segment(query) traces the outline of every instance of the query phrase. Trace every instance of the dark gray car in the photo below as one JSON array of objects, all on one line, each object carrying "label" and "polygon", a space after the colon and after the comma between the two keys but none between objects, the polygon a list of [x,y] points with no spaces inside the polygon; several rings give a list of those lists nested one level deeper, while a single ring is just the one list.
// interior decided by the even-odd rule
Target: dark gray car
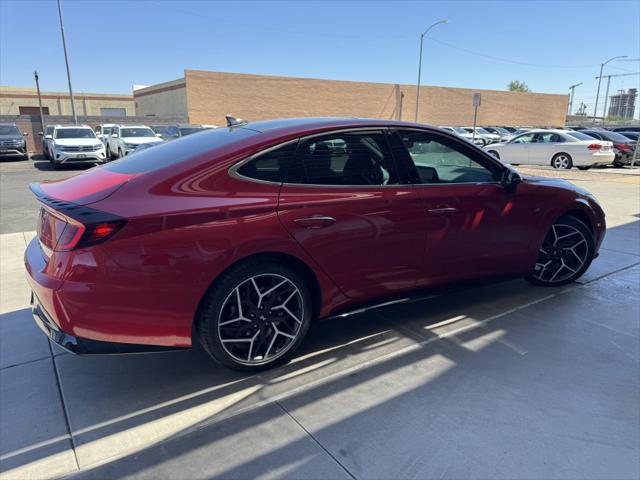
[{"label": "dark gray car", "polygon": [[11,156],[18,156],[25,160],[29,158],[25,137],[28,133],[22,133],[15,124],[0,124],[0,157]]}]

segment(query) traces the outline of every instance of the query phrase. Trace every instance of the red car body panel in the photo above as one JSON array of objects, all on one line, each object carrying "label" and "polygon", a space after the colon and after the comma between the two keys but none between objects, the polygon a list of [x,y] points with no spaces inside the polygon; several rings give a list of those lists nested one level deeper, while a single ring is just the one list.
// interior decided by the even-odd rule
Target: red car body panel
[{"label": "red car body panel", "polygon": [[[512,193],[498,183],[470,185],[408,185],[351,188],[251,182],[228,173],[230,168],[248,156],[292,139],[337,129],[367,127],[398,127],[425,128],[414,124],[369,120],[322,120],[289,121],[263,132],[253,131],[250,124],[236,141],[209,150],[202,143],[212,132],[205,132],[168,143],[186,146],[200,142],[193,157],[181,161],[178,168],[167,167],[145,172],[120,173],[99,167],[67,180],[40,184],[45,196],[127,218],[126,225],[106,242],[76,250],[47,253],[34,238],[24,255],[29,283],[40,304],[64,333],[87,339],[132,344],[190,347],[194,318],[202,298],[218,276],[233,264],[252,255],[268,253],[289,257],[307,266],[316,278],[321,301],[317,311],[322,318],[358,305],[408,292],[413,289],[489,275],[529,273],[534,267],[539,246],[551,223],[569,210],[580,211],[593,227],[598,247],[604,234],[604,216],[592,197],[560,181],[548,179],[526,180]],[[309,228],[298,221],[319,216],[332,217],[336,222],[323,228]],[[174,154],[175,145],[159,146],[140,154],[144,156]],[[443,213],[437,211],[443,208],[456,209]]]}]

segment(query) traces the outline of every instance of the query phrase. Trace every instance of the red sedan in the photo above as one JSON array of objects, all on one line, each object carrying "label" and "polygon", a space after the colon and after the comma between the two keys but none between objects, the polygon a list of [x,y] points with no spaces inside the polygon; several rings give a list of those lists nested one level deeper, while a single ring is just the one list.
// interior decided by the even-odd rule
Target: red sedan
[{"label": "red sedan", "polygon": [[34,319],[52,340],[74,353],[119,353],[189,347],[198,340],[214,359],[229,367],[246,370],[262,369],[286,361],[301,343],[312,321],[399,298],[444,284],[492,276],[520,275],[539,285],[560,286],[581,276],[597,254],[605,232],[604,213],[591,194],[559,179],[523,177],[479,148],[442,130],[417,124],[379,120],[313,118],[231,123],[229,127],[206,131],[158,146],[62,181],[48,182],[30,186],[41,203],[37,237],[27,247],[25,262],[32,291]]}]

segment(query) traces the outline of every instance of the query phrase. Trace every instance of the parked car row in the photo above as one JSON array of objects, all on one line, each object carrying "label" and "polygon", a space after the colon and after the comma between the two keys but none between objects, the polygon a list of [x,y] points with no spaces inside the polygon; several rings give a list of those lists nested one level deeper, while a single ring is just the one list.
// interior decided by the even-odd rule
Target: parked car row
[{"label": "parked car row", "polygon": [[475,127],[447,126],[440,126],[441,129],[448,131],[468,140],[477,145],[484,146],[499,142],[504,142],[521,133],[532,130],[530,127],[518,127],[496,126]]},{"label": "parked car row", "polygon": [[559,129],[539,129],[521,133],[506,141],[485,146],[485,148],[490,154],[504,162],[516,165],[549,165],[557,169],[569,169],[575,166],[580,169],[586,169],[596,166],[603,166],[612,164],[616,166],[626,165],[631,163],[636,146],[635,142],[614,132],[602,131],[578,131]]},{"label": "parked car row", "polygon": [[[42,138],[42,150],[44,155],[56,169],[62,164],[76,162],[84,162],[105,163],[110,160],[124,157],[135,152],[167,141],[176,138],[214,127],[206,125],[178,125],[158,126],[154,128],[144,125],[108,124],[100,124],[93,129],[87,125],[46,125],[44,132],[38,133]],[[160,131],[161,126],[167,130]]]}]

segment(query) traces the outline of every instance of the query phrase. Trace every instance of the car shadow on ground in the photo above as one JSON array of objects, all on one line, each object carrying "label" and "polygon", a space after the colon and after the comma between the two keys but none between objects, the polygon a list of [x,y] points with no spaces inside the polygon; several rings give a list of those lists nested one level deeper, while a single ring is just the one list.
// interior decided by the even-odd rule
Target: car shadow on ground
[{"label": "car shadow on ground", "polygon": [[[520,279],[456,290],[427,300],[373,310],[346,318],[336,318],[315,323],[295,360],[283,367],[251,376],[214,365],[199,347],[187,352],[133,356],[77,357],[54,348],[54,366],[59,379],[74,447],[80,456],[81,469],[114,457],[110,463],[81,472],[82,477],[107,478],[139,474],[161,477],[154,469],[175,458],[190,457],[197,477],[252,477],[299,460],[287,474],[300,477],[313,465],[307,437],[273,443],[271,450],[250,452],[252,460],[222,468],[212,457],[234,456],[234,446],[224,442],[274,421],[285,410],[304,417],[307,406],[317,404],[320,414],[303,421],[314,428],[314,436],[341,448],[331,453],[364,477],[432,477],[444,473],[432,470],[437,459],[425,455],[424,439],[444,437],[436,455],[451,463],[460,460],[456,452],[468,452],[479,470],[457,471],[458,476],[514,476],[518,465],[530,465],[527,448],[543,449],[547,474],[554,471],[560,476],[572,476],[562,449],[555,452],[546,439],[572,429],[576,437],[587,438],[599,429],[621,429],[616,419],[608,419],[609,427],[559,415],[565,408],[561,395],[572,382],[579,390],[592,388],[593,379],[613,374],[616,382],[628,381],[626,368],[613,372],[606,361],[595,371],[573,378],[566,365],[587,361],[589,355],[606,355],[606,345],[590,352],[589,338],[594,334],[568,306],[580,302],[577,283],[563,290],[534,287]],[[52,454],[49,447],[60,438],[20,448],[4,456],[5,468],[14,468]],[[598,296],[604,310],[625,319],[625,301],[633,292],[627,287]],[[637,339],[627,333],[608,333],[637,360]],[[597,453],[584,463],[584,469],[612,468]],[[529,437],[524,425],[550,429]],[[595,403],[590,403],[595,420],[607,416]],[[497,447],[477,450],[490,439]],[[397,463],[406,452],[415,461]],[[573,342],[577,358],[566,356]],[[528,447],[513,451],[525,437]],[[378,453],[367,457],[363,445]],[[307,452],[299,458],[286,452]],[[28,309],[13,313],[29,317]],[[215,444],[218,451],[202,454]],[[632,429],[637,419],[626,419]],[[508,399],[518,405],[515,409],[506,403]],[[632,391],[627,403],[636,401]],[[488,468],[500,464],[499,471]]]},{"label": "car shadow on ground", "polygon": [[[78,162],[73,162],[75,163],[63,164],[58,166],[57,170],[62,171],[83,171],[98,165],[97,163],[91,162],[82,163]],[[35,168],[41,171],[52,171],[56,170],[51,162],[41,155],[31,157],[31,159]]]}]

